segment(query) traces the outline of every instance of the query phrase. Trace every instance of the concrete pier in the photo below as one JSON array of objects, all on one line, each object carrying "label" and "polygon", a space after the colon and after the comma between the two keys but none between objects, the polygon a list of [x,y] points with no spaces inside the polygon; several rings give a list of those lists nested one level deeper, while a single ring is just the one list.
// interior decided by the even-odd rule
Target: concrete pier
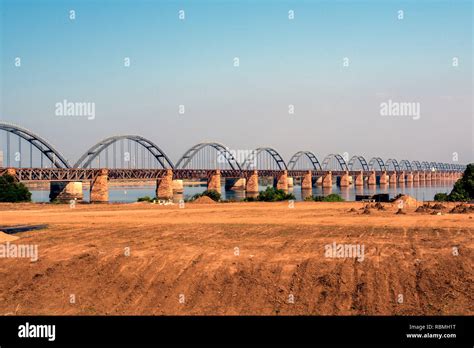
[{"label": "concrete pier", "polygon": [[258,193],[259,191],[258,178],[258,174],[257,170],[254,170],[248,179],[246,183],[246,192],[251,194]]},{"label": "concrete pier", "polygon": [[325,188],[332,188],[333,183],[332,182],[332,172],[330,171],[325,175],[323,176],[322,183],[322,187]]},{"label": "concrete pier", "polygon": [[397,183],[397,175],[398,174],[394,173],[390,175],[389,178],[389,184],[392,185],[396,185]]},{"label": "concrete pier", "polygon": [[355,186],[364,186],[364,178],[363,171],[359,171],[361,172],[358,174],[357,174],[355,182]]},{"label": "concrete pier", "polygon": [[380,185],[387,185],[388,183],[388,176],[385,171],[381,174],[380,178],[380,182],[379,180]]},{"label": "concrete pier", "polygon": [[401,172],[399,176],[398,177],[398,183],[402,184],[402,186],[405,182],[405,172]]},{"label": "concrete pier", "polygon": [[56,202],[67,203],[73,200],[80,202],[83,200],[83,186],[82,182],[65,182],[51,181],[50,184],[50,193],[49,197],[51,202],[56,201]]},{"label": "concrete pier", "polygon": [[173,193],[180,194],[184,193],[184,185],[183,180],[172,180],[172,185]]},{"label": "concrete pier", "polygon": [[340,179],[340,187],[349,187],[350,185],[350,179],[349,174],[346,170],[346,172]]},{"label": "concrete pier", "polygon": [[90,203],[107,203],[109,199],[108,188],[108,169],[101,169],[99,175],[91,182],[90,187]]},{"label": "concrete pier", "polygon": [[284,171],[280,173],[276,181],[276,188],[279,189],[286,191],[288,190],[288,177],[287,170],[284,170]]},{"label": "concrete pier", "polygon": [[301,184],[301,186],[302,190],[312,190],[312,174],[311,170],[308,170],[303,177]]},{"label": "concrete pier", "polygon": [[221,193],[221,175],[220,170],[217,170],[213,171],[208,180],[208,185],[207,189],[216,191],[219,193]]},{"label": "concrete pier", "polygon": [[171,169],[168,169],[165,176],[162,178],[157,180],[156,195],[157,199],[171,199],[173,196],[173,173]]},{"label": "concrete pier", "polygon": [[[369,176],[368,181],[368,185],[371,186],[375,186],[377,183],[376,179],[376,175],[375,171],[372,171],[370,175]],[[356,180],[356,185],[357,183],[357,178]]]}]

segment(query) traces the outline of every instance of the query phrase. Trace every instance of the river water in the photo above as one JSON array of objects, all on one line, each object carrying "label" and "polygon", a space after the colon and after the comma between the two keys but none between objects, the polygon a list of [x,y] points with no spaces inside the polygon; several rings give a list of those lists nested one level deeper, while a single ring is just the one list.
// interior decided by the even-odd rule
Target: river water
[{"label": "river water", "polygon": [[[354,201],[356,195],[384,193],[388,193],[391,198],[400,193],[409,195],[420,201],[429,200],[433,200],[435,193],[449,193],[454,185],[452,181],[427,184],[415,184],[398,186],[383,186],[370,187],[365,186],[362,188],[352,186],[348,188],[342,188],[334,184],[332,189],[324,189],[320,187],[313,187],[312,194],[316,196],[326,195],[332,193],[338,194],[347,201]],[[148,196],[155,197],[155,186],[109,187],[109,202],[136,202],[139,197]],[[203,192],[208,187],[204,184],[199,186],[185,186],[183,194],[174,196],[174,200],[186,199],[191,197],[195,194]],[[32,200],[35,202],[49,202],[49,190],[45,190],[29,189],[32,193]],[[241,191],[225,191],[224,184],[221,191],[223,199],[238,200],[245,198],[245,193]],[[293,193],[297,200],[302,200],[303,194],[299,185],[295,185],[289,192]],[[89,190],[84,188],[83,195],[83,201],[89,201]],[[258,190],[263,190],[268,186],[260,186]]]}]

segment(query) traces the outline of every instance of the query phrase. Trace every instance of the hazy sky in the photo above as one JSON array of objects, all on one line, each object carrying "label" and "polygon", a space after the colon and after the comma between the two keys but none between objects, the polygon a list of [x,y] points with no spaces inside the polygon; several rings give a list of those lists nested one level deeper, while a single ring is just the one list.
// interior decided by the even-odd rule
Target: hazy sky
[{"label": "hazy sky", "polygon": [[[35,131],[50,141],[72,162],[100,139],[115,134],[138,134],[154,140],[175,162],[190,146],[205,140],[219,141],[233,149],[251,149],[264,145],[276,148],[286,160],[298,150],[312,150],[321,161],[326,154],[334,152],[401,159],[452,162],[453,152],[459,153],[459,163],[473,162],[473,28],[472,1],[131,1],[90,1],[0,0],[1,119],[13,122]],[[95,103],[95,118],[56,115],[56,103],[64,101]],[[420,116],[381,116],[381,102],[419,102]],[[179,10],[185,10],[185,20],[179,18]],[[179,105],[185,105],[185,114],[179,114]],[[234,57],[239,57],[240,66],[234,67]],[[75,11],[75,20],[70,20],[70,9]],[[123,66],[127,57],[131,60],[129,67]],[[294,10],[294,19],[289,19],[289,10]],[[294,114],[289,113],[289,104],[294,105]],[[21,66],[16,66],[16,57],[21,58]]]}]

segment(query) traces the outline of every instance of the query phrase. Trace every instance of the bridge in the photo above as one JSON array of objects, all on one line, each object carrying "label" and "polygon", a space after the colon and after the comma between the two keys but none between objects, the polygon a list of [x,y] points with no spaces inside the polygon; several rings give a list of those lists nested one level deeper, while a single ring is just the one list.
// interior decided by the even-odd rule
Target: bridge
[{"label": "bridge", "polygon": [[68,200],[73,198],[82,200],[82,182],[90,182],[90,202],[108,202],[108,183],[112,180],[156,180],[156,197],[170,199],[174,192],[183,191],[183,180],[206,180],[208,189],[220,192],[224,179],[226,189],[243,190],[250,194],[258,193],[259,178],[272,178],[276,188],[287,190],[293,186],[295,180],[300,182],[302,190],[311,191],[314,185],[329,188],[336,184],[342,187],[356,186],[393,185],[402,185],[416,183],[427,183],[459,179],[466,165],[412,160],[397,160],[393,158],[384,161],[379,157],[373,157],[368,160],[360,155],[353,156],[347,161],[339,154],[328,154],[321,162],[311,150],[297,151],[287,163],[275,148],[261,147],[251,151],[232,151],[224,145],[216,142],[205,142],[197,144],[188,149],[175,164],[155,142],[138,135],[121,135],[105,138],[88,149],[73,165],[48,141],[32,131],[11,123],[0,122],[0,146],[6,149],[4,158],[0,162],[0,175],[9,174],[19,181],[24,182],[44,181],[51,183],[51,199]]}]

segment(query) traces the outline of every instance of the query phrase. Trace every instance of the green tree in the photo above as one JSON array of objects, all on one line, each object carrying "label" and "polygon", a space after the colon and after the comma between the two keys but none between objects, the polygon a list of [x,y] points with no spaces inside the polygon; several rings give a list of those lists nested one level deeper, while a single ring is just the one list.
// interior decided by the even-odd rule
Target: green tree
[{"label": "green tree", "polygon": [[26,186],[22,183],[16,182],[14,177],[8,174],[4,174],[3,176],[0,176],[0,202],[27,202],[31,201],[31,193]]},{"label": "green tree", "polygon": [[468,164],[462,177],[455,184],[452,191],[449,195],[449,201],[466,201],[474,199],[474,164],[470,163],[472,164]]}]

